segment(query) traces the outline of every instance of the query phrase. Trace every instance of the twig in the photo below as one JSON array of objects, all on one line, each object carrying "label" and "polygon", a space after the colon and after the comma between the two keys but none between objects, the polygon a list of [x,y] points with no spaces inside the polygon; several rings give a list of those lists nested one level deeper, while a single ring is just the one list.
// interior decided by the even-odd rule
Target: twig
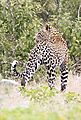
[{"label": "twig", "polygon": [[78,10],[78,22],[80,17],[80,16],[81,4],[81,0],[80,3]]}]

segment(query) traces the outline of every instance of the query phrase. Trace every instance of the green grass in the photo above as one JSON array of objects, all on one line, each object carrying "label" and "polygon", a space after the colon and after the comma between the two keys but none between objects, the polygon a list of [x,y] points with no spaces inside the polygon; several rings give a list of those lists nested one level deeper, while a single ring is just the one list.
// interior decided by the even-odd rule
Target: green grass
[{"label": "green grass", "polygon": [[68,120],[81,120],[81,104],[79,105],[80,104],[76,104],[75,108],[74,106],[72,110],[68,112]]},{"label": "green grass", "polygon": [[79,94],[78,94],[74,92],[69,92],[65,95],[67,100],[67,101],[78,100],[80,98]]},{"label": "green grass", "polygon": [[66,113],[66,116],[63,116],[61,113],[60,115],[58,110],[58,112],[51,112],[51,109],[50,111],[46,111],[40,110],[42,111],[38,110],[41,108],[40,107],[38,108],[35,106],[31,106],[28,108],[18,108],[11,110],[5,110],[5,109],[0,112],[0,120],[81,120],[81,106],[77,105],[79,106],[76,105],[76,106],[71,109],[73,110],[71,110]]},{"label": "green grass", "polygon": [[52,90],[50,90],[48,86],[40,86],[40,87],[28,90],[25,88],[22,89],[20,86],[20,89],[22,93],[23,94],[27,96],[30,96],[32,101],[33,100],[36,102],[43,102],[44,100],[44,102],[48,101],[50,97],[55,96],[58,92],[58,91],[54,89]]},{"label": "green grass", "polygon": [[36,112],[35,109],[32,108],[26,109],[17,108],[13,110],[4,110],[2,111],[0,116],[0,120],[49,120],[53,119],[54,120],[58,120],[59,119],[60,120],[58,115],[56,114],[58,113],[48,112]]}]

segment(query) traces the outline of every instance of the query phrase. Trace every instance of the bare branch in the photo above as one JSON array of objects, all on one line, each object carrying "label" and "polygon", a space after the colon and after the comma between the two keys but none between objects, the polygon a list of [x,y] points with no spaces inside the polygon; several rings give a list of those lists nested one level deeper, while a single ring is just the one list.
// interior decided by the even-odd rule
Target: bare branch
[{"label": "bare branch", "polygon": [[78,10],[78,22],[80,18],[80,17],[81,5],[81,0],[80,3]]}]

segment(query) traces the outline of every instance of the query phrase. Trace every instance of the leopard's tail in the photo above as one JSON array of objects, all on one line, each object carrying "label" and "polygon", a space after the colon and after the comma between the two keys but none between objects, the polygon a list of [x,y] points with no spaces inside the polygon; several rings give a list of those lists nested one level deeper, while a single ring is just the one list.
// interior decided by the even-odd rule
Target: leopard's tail
[{"label": "leopard's tail", "polygon": [[14,74],[16,76],[21,77],[21,73],[18,72],[16,68],[18,63],[17,59],[16,61],[15,59],[11,64],[11,70],[12,74]]}]

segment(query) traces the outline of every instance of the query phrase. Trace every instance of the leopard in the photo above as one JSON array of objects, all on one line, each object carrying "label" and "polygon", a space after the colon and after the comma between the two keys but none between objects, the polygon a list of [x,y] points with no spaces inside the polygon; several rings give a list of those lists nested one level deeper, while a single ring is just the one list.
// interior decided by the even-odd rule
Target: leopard
[{"label": "leopard", "polygon": [[36,33],[35,38],[36,43],[32,50],[30,52],[29,58],[26,64],[25,70],[23,72],[19,73],[16,68],[17,66],[18,61],[16,60],[13,61],[11,67],[11,69],[15,74],[16,75],[22,78],[21,82],[21,86],[25,87],[26,83],[28,83],[36,72],[38,70],[39,66],[44,65],[46,69],[47,73],[48,85],[50,89],[51,90],[54,86],[55,88],[56,72],[56,67],[58,66],[60,71],[61,83],[61,91],[62,91],[66,90],[67,86],[68,78],[68,50],[67,43],[64,38],[63,38],[61,34],[56,28],[51,26],[52,25],[46,24]]}]

